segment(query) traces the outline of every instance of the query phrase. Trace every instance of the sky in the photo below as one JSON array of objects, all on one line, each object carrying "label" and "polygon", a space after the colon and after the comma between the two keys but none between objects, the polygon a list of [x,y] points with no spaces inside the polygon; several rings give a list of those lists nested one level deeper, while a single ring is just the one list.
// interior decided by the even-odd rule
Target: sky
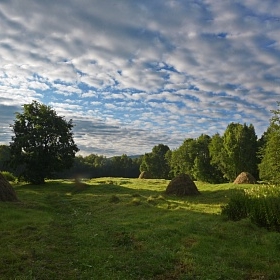
[{"label": "sky", "polygon": [[0,144],[8,145],[13,134],[10,127],[15,118],[15,112],[22,112],[22,106],[35,100],[50,106],[61,116],[68,120],[72,119],[74,124],[74,139],[82,155],[96,154],[108,157],[124,154],[133,155],[150,152],[155,145],[162,144],[168,145],[170,149],[177,149],[186,138],[195,138],[203,134],[213,135],[217,133],[223,134],[229,123],[253,124],[259,138],[267,128],[272,110],[278,109],[277,104],[280,99],[280,1],[276,0],[125,0],[50,0],[46,1],[30,0],[0,0]]}]

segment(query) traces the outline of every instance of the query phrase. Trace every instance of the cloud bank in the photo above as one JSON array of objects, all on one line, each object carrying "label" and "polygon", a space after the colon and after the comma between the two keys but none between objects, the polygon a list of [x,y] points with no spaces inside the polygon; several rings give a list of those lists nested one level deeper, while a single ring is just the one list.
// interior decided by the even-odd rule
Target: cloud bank
[{"label": "cloud bank", "polygon": [[266,130],[271,116],[270,110],[276,109],[276,102],[280,100],[280,46],[279,42],[280,20],[280,2],[271,0],[214,1],[210,0],[166,1],[86,0],[38,1],[32,0],[20,1],[12,0],[0,2],[0,143],[8,145],[11,135],[9,125],[13,122],[14,112],[20,111],[22,105],[37,100],[53,107],[57,112],[74,122],[75,140],[84,155],[94,153],[108,156],[125,154],[139,154],[151,151],[153,146],[162,143],[176,149],[187,137],[197,137],[203,133],[207,134],[222,133],[230,122],[253,123],[259,137]]}]

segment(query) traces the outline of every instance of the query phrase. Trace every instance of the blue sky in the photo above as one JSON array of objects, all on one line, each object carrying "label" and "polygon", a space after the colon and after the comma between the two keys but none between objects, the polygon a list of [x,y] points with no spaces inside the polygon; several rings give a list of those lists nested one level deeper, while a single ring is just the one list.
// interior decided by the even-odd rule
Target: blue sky
[{"label": "blue sky", "polygon": [[26,1],[8,0],[0,2],[0,144],[9,144],[12,135],[9,125],[13,123],[15,111],[21,112],[21,105],[37,100],[53,107],[57,113],[74,122],[75,141],[84,155],[93,153],[108,156],[141,154],[151,151],[155,145],[162,143],[173,149],[179,147],[185,138],[196,137],[203,133],[211,136],[216,133],[223,133],[230,122],[253,124],[259,137],[267,128],[271,115],[270,111],[277,108],[276,102],[280,100],[280,1],[264,0],[192,0],[165,1],[157,0],[70,0]]}]

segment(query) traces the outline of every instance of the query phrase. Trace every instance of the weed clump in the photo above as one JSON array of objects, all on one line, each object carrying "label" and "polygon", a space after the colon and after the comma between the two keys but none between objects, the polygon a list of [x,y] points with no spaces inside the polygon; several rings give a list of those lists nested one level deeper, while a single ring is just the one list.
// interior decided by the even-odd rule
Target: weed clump
[{"label": "weed clump", "polygon": [[137,193],[134,193],[130,196],[135,197],[141,197],[141,195]]},{"label": "weed clump", "polygon": [[141,199],[139,198],[133,198],[130,203],[132,205],[137,206],[141,204]]},{"label": "weed clump", "polygon": [[156,197],[150,196],[147,198],[147,202],[150,204],[155,205],[157,204]]},{"label": "weed clump", "polygon": [[109,200],[110,203],[119,203],[120,202],[120,198],[118,196],[114,195],[112,195]]},{"label": "weed clump", "polygon": [[249,216],[249,205],[250,199],[246,194],[244,190],[240,190],[240,191],[235,192],[226,206],[222,206],[222,214],[226,216],[227,216],[227,218],[234,221],[238,221]]},{"label": "weed clump", "polygon": [[274,230],[280,232],[280,188],[276,186],[263,186],[242,191],[237,193],[232,197],[227,205],[222,207],[222,214],[227,216],[231,220],[237,221],[248,217],[252,222],[261,227],[264,227],[270,230]]}]

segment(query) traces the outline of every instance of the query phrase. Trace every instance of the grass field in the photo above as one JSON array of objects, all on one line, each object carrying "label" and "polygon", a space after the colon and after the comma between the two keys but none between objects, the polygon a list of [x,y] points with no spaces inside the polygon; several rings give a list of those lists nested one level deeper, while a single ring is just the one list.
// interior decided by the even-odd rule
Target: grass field
[{"label": "grass field", "polygon": [[[221,206],[227,203],[237,185],[229,184],[216,185],[196,183],[202,195],[195,197],[180,198],[163,194],[169,181],[163,180],[146,180],[119,178],[100,178],[87,181],[77,187],[72,181],[48,181],[43,187],[25,184],[14,186],[21,203],[0,203],[0,236],[1,240],[0,255],[0,279],[111,279],[142,279],[146,280],[183,279],[235,280],[242,279],[280,279],[280,233],[267,231],[254,225],[247,219],[236,222],[228,221],[221,215]],[[238,188],[245,188],[249,185],[238,185]]]}]

